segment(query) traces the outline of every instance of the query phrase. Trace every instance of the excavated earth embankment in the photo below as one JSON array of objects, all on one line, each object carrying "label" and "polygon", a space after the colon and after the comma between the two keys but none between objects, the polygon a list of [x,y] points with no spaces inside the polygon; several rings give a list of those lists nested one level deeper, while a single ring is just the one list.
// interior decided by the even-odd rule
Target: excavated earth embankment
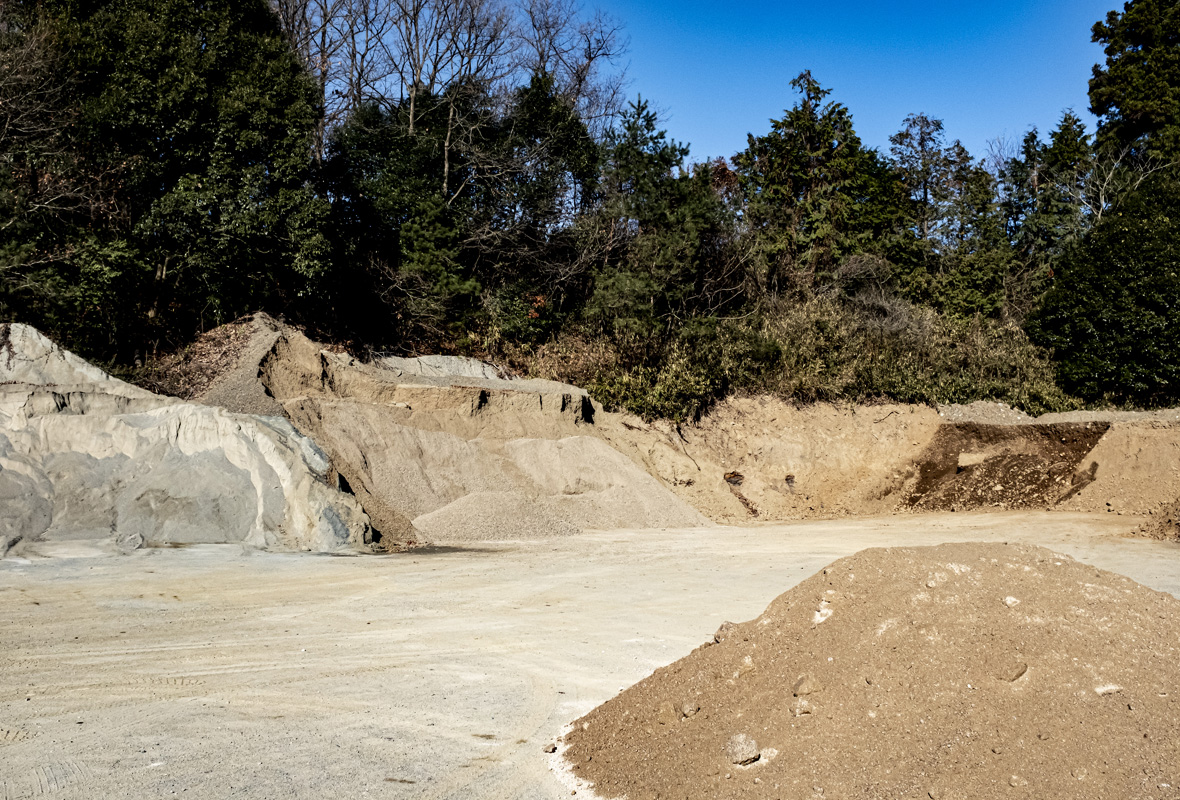
[{"label": "excavated earth embankment", "polygon": [[1041,548],[1024,545],[950,544],[927,548],[871,549],[841,560],[774,600],[760,617],[740,625],[725,624],[711,641],[575,721],[555,758],[578,779],[593,785],[593,796],[634,800],[682,798],[977,798],[1175,798],[1180,782],[1180,600]]},{"label": "excavated earth embankment", "polygon": [[1031,418],[989,402],[941,409],[906,405],[842,406],[819,404],[800,408],[772,397],[727,399],[696,425],[675,426],[607,415],[598,426],[604,438],[629,455],[716,522],[735,524],[820,517],[871,516],[899,512],[1049,509],[1159,516],[1180,497],[1180,413],[1175,411],[1140,413],[1077,413]]},{"label": "excavated earth embankment", "polygon": [[1146,535],[1176,537],[1174,505],[1180,497],[1180,412],[1082,413],[1032,418],[997,404],[936,408],[904,405],[799,407],[770,397],[731,398],[695,424],[648,423],[631,415],[606,413],[580,388],[550,381],[511,379],[489,363],[457,358],[377,359],[368,364],[323,347],[261,313],[194,347],[207,361],[176,366],[199,392],[186,404],[124,384],[58,349],[24,326],[9,325],[2,396],[4,480],[14,501],[6,511],[4,539],[113,536],[126,544],[231,541],[306,549],[394,549],[416,543],[565,536],[587,528],[659,528],[905,512],[1054,508],[1148,516]]},{"label": "excavated earth embankment", "polygon": [[798,407],[771,397],[732,398],[720,404],[697,424],[649,423],[627,414],[605,413],[582,389],[553,381],[511,380],[491,364],[460,358],[377,359],[367,364],[321,347],[289,327],[260,314],[238,360],[196,399],[237,411],[278,410],[329,453],[333,469],[366,509],[384,543],[564,535],[588,527],[670,527],[904,512],[1053,509],[1151,516],[1154,535],[1169,535],[1154,519],[1180,497],[1180,412],[1082,412],[1033,418],[994,402],[938,408],[900,405]]}]

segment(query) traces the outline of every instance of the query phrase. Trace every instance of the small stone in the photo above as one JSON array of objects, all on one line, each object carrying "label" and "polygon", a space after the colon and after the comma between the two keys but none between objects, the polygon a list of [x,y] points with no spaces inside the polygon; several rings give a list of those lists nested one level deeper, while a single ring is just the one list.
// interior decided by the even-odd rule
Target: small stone
[{"label": "small stone", "polygon": [[543,752],[550,754],[555,753],[557,749],[556,744],[552,743],[547,743],[543,748]]},{"label": "small stone", "polygon": [[665,701],[659,706],[657,718],[660,725],[671,725],[679,721],[680,717],[672,702]]},{"label": "small stone", "polygon": [[1013,666],[1006,677],[1009,682],[1015,682],[1024,676],[1028,670],[1028,665],[1024,662],[1019,662]]},{"label": "small stone", "polygon": [[1012,608],[1019,604],[1020,604],[1020,600],[1012,596],[1009,596],[1004,598],[1003,602],[1007,607]]},{"label": "small stone", "polygon": [[790,705],[790,711],[796,718],[806,716],[810,716],[813,712],[811,703],[805,697],[799,697]]},{"label": "small stone", "polygon": [[720,643],[730,636],[737,626],[736,624],[728,621],[725,621],[718,629],[715,633],[713,639],[715,643]]},{"label": "small stone", "polygon": [[808,674],[802,674],[797,680],[793,686],[793,696],[798,697],[805,696],[819,692],[822,688],[819,682],[813,678]]},{"label": "small stone", "polygon": [[1088,773],[1085,768],[1077,768],[1070,773],[1076,780],[1081,781],[1086,780]]},{"label": "small stone", "polygon": [[760,753],[755,740],[751,737],[743,733],[732,736],[726,746],[726,754],[731,764],[746,765],[751,764],[759,759]]},{"label": "small stone", "polygon": [[1013,787],[1022,787],[1028,785],[1027,779],[1017,775],[1012,775],[1009,779],[1009,785]]},{"label": "small stone", "polygon": [[693,702],[687,702],[682,705],[681,710],[682,717],[689,718],[695,716],[700,710],[699,705]]}]

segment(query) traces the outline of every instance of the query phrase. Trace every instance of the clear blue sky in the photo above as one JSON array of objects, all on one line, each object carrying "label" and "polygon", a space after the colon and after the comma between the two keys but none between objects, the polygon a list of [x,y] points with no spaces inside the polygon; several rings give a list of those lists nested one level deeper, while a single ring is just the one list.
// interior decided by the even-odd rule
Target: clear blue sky
[{"label": "clear blue sky", "polygon": [[1064,109],[1073,108],[1094,131],[1086,93],[1092,65],[1104,61],[1101,46],[1090,42],[1090,28],[1111,9],[1122,9],[1122,0],[928,1],[811,0],[706,2],[689,0],[586,0],[587,8],[600,8],[623,23],[631,40],[628,68],[630,98],[641,92],[661,112],[670,137],[691,143],[693,159],[731,155],[746,146],[746,133],[762,134],[797,99],[788,82],[805,68],[851,110],[858,133],[866,145],[888,151],[888,137],[900,128],[905,115],[919,111],[944,120],[948,140],[959,138],[975,156],[983,156],[987,141],[1002,135],[1018,141],[1034,124],[1044,135],[1055,127]]}]

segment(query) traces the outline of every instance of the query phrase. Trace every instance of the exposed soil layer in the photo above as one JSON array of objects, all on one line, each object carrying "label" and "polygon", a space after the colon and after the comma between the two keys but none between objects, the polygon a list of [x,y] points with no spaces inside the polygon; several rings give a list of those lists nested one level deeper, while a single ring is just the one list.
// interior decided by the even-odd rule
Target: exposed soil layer
[{"label": "exposed soil layer", "polygon": [[592,782],[598,796],[614,798],[968,798],[1176,798],[1180,782],[1180,601],[1130,580],[1029,545],[951,544],[927,548],[873,549],[840,560],[773,601],[760,617],[744,624],[723,626],[716,639],[642,681],[577,721],[565,739],[565,757],[578,778]]},{"label": "exposed soil layer", "polygon": [[1053,506],[1076,494],[1096,478],[1098,462],[1085,463],[1097,443],[1106,433],[1111,425],[1102,422],[1010,425],[993,425],[965,422],[943,425],[936,433],[933,440],[919,458],[917,481],[902,505],[915,510],[955,510],[993,507],[1017,509]]},{"label": "exposed soil layer", "polygon": [[[515,539],[519,527],[496,519],[495,507],[528,508],[532,535],[564,535],[576,527],[699,525],[693,509],[713,521],[730,524],[942,510],[1046,508],[1158,516],[1180,495],[1180,410],[1145,412],[1086,411],[1032,418],[1002,404],[981,402],[960,406],[794,404],[768,396],[729,398],[696,424],[649,423],[627,414],[604,413],[582,389],[549,381],[507,379],[491,364],[456,358],[385,359],[365,364],[311,341],[293,329],[261,314],[203,338],[177,381],[192,381],[191,372],[200,371],[203,389],[195,399],[237,412],[283,415],[328,452],[334,469],[370,514],[385,547],[395,542],[467,540],[476,534]],[[623,456],[621,460],[582,441],[579,452],[545,453],[560,456],[559,472],[571,474],[552,503],[553,488],[537,484],[537,459],[505,458],[506,443],[524,439],[558,441],[572,438],[601,440]],[[631,492],[622,505],[603,494],[589,515],[572,508],[569,497],[589,499],[602,490],[621,495],[648,476],[659,482]],[[464,502],[437,515],[449,502]]]}]

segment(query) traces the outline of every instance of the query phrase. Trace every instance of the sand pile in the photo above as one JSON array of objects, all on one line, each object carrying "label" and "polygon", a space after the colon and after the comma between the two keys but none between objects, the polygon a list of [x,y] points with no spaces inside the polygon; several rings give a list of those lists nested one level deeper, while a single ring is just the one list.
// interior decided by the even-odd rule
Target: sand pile
[{"label": "sand pile", "polygon": [[1141,525],[1137,532],[1149,538],[1180,541],[1180,499],[1164,506]]},{"label": "sand pile", "polygon": [[198,543],[240,543],[256,547],[326,551],[367,548],[369,521],[355,499],[339,491],[331,479],[327,455],[283,418],[245,415],[159,396],[115,379],[50,342],[31,327],[13,324],[0,331],[0,514],[0,557],[15,545],[25,550],[36,542],[85,540],[125,550],[147,545]]},{"label": "sand pile", "polygon": [[292,329],[280,326],[263,356],[257,360],[255,345],[243,350],[255,363],[235,366],[233,375],[253,375],[296,427],[326,450],[334,470],[367,511],[383,545],[390,541],[447,542],[565,536],[585,528],[684,527],[708,524],[703,516],[639,466],[595,435],[595,407],[583,389],[549,381],[510,380],[494,376],[492,366],[465,358],[385,359],[369,364],[323,348]]},{"label": "sand pile", "polygon": [[867,550],[835,563],[775,600],[757,620],[722,628],[717,638],[579,719],[565,738],[567,764],[602,797],[647,800],[651,798],[1177,798],[1180,791],[1180,600],[1043,549],[1021,545],[952,544],[929,548]]}]

